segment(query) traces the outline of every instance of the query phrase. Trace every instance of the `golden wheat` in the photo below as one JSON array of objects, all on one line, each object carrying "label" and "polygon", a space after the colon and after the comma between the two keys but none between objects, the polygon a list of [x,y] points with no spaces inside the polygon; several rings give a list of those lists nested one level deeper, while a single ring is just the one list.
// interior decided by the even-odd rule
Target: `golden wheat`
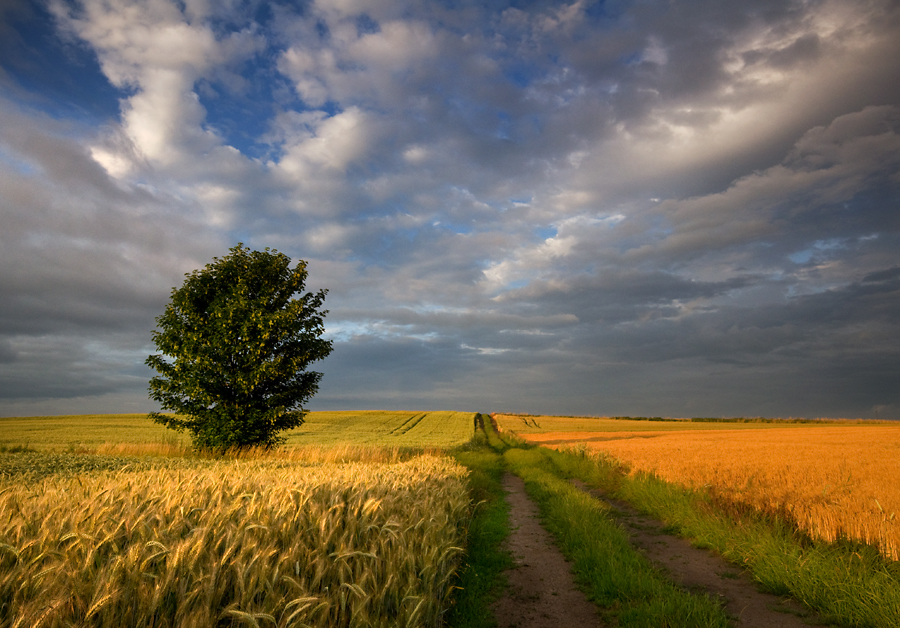
[{"label": "golden wheat", "polygon": [[469,510],[464,469],[443,456],[421,455],[401,462],[325,463],[260,457],[225,461],[195,461],[175,467],[52,475],[26,484],[13,477],[0,481],[0,627],[124,626],[427,626],[438,625],[458,559]]},{"label": "golden wheat", "polygon": [[609,455],[626,464],[632,473],[646,472],[691,488],[705,488],[719,501],[739,509],[749,507],[790,520],[811,537],[831,541],[844,538],[873,545],[885,556],[893,560],[900,560],[900,524],[896,516],[900,509],[900,426],[855,424],[793,427],[665,432],[547,432],[540,434],[520,434],[526,440],[555,447],[563,447],[580,444],[594,451]]}]

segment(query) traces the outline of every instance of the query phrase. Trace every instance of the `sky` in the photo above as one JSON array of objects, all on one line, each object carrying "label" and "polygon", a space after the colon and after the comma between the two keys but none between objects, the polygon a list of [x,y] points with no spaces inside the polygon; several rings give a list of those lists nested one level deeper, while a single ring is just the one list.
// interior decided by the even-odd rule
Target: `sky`
[{"label": "sky", "polygon": [[327,0],[268,2],[250,0],[0,0],[0,416],[155,411],[147,393],[154,324],[185,275],[241,242],[254,249],[270,247],[308,263],[308,290],[327,288],[325,328],[334,353],[312,367],[325,375],[308,410],[429,409],[594,415],[698,417],[780,416],[900,419],[900,3],[888,0],[605,1]]}]

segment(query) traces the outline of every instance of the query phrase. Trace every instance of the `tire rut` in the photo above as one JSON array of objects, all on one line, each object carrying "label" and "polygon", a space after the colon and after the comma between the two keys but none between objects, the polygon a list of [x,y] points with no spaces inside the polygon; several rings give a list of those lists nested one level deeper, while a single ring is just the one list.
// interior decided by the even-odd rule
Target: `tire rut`
[{"label": "tire rut", "polygon": [[697,548],[685,539],[666,533],[664,524],[650,516],[642,514],[625,502],[608,498],[600,491],[590,488],[580,481],[573,479],[573,484],[593,497],[609,504],[618,520],[630,535],[632,544],[656,566],[666,572],[675,583],[691,592],[704,593],[721,600],[736,626],[742,628],[804,628],[827,625],[820,617],[795,600],[759,591],[747,569],[732,564],[710,550]]},{"label": "tire rut", "polygon": [[503,484],[510,507],[510,534],[506,542],[515,566],[506,573],[509,584],[505,593],[493,606],[494,614],[500,628],[522,628],[603,627],[597,608],[575,585],[571,567],[553,541],[551,535],[540,525],[537,507],[526,494],[524,480],[508,472],[504,475]]}]

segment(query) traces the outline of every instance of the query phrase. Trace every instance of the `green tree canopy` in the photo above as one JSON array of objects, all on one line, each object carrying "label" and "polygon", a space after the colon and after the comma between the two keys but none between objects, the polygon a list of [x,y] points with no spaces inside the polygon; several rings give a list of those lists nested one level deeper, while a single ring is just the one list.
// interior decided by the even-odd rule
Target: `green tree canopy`
[{"label": "green tree canopy", "polygon": [[300,259],[294,269],[290,269],[291,258],[274,250],[253,251],[239,243],[224,257],[186,275],[184,285],[172,290],[170,303],[156,320],[158,328],[152,336],[159,353],[148,357],[145,363],[160,374],[150,379],[149,396],[175,415],[152,412],[151,419],[177,431],[189,430],[195,447],[220,449],[251,446],[271,447],[285,441],[278,433],[302,425],[305,412],[301,405],[316,393],[322,373],[306,370],[312,362],[325,358],[332,350],[332,341],[322,339],[326,310],[321,310],[326,291],[303,293],[307,276],[306,263]]}]

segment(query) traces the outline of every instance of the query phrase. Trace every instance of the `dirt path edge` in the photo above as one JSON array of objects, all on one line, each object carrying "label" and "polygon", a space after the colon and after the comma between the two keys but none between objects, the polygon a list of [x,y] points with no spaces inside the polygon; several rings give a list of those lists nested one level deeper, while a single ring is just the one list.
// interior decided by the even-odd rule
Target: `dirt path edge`
[{"label": "dirt path edge", "polygon": [[506,573],[509,584],[503,596],[492,606],[499,628],[560,628],[572,626],[588,628],[603,626],[597,607],[575,585],[571,564],[565,559],[550,535],[540,524],[538,508],[526,494],[524,480],[511,473],[505,473],[503,483],[510,509],[510,534],[507,541],[515,566]]},{"label": "dirt path edge", "polygon": [[666,572],[676,584],[694,593],[704,593],[721,600],[736,626],[743,628],[804,628],[827,625],[818,615],[795,600],[760,591],[748,570],[730,563],[712,551],[695,547],[687,540],[664,532],[664,524],[650,516],[642,514],[629,504],[606,496],[600,491],[589,487],[579,480],[572,480],[573,484],[593,497],[609,504],[618,521],[630,535],[632,545],[641,552],[657,567]]}]

